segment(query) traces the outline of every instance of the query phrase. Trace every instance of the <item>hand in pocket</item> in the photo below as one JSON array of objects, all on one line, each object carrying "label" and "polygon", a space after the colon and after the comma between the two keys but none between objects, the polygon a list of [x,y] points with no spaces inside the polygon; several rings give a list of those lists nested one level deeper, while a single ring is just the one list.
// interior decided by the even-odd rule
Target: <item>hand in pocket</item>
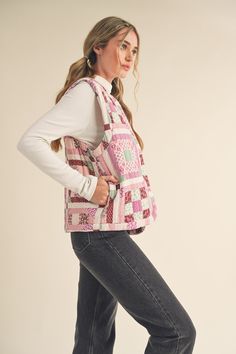
[{"label": "hand in pocket", "polygon": [[90,201],[96,204],[101,205],[106,205],[109,194],[109,183],[106,181],[110,181],[116,184],[120,182],[119,181],[115,176],[109,175],[111,176],[100,176],[98,179],[97,185],[94,193]]}]

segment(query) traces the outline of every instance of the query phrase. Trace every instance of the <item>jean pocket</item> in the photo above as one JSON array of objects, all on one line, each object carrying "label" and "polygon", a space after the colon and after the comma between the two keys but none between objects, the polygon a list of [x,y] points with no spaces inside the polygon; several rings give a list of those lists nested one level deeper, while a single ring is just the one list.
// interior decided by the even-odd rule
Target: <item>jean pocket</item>
[{"label": "jean pocket", "polygon": [[82,254],[87,248],[91,243],[89,232],[78,232],[74,231],[76,232],[71,232],[71,239],[72,247],[76,252],[77,253]]}]

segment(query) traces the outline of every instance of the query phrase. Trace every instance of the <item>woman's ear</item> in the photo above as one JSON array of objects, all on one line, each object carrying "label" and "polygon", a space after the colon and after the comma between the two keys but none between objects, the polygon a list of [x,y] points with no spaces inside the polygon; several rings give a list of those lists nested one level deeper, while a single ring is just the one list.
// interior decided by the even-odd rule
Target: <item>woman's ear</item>
[{"label": "woman's ear", "polygon": [[96,54],[101,55],[102,53],[102,48],[98,46],[94,46],[93,49],[93,50]]}]

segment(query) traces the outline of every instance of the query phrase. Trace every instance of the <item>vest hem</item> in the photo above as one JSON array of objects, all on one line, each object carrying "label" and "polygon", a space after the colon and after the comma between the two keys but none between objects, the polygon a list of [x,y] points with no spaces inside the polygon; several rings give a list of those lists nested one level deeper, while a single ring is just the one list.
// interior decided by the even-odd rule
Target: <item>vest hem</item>
[{"label": "vest hem", "polygon": [[140,222],[128,223],[108,223],[104,224],[80,225],[72,225],[70,226],[71,227],[65,226],[64,231],[67,233],[75,231],[83,232],[96,231],[108,231],[125,230],[129,231],[130,230],[135,230],[141,227],[146,227],[144,226],[149,225],[152,223],[156,220],[156,216],[155,218],[151,217],[148,218]]}]

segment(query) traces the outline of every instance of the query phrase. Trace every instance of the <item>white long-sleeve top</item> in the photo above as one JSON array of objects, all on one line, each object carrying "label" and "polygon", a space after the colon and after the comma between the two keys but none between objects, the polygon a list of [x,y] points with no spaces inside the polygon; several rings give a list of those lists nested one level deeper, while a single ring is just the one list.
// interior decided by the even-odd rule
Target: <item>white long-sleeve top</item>
[{"label": "white long-sleeve top", "polygon": [[[50,142],[67,135],[72,136],[86,143],[94,149],[101,141],[104,134],[104,129],[102,115],[99,104],[96,98],[94,91],[88,83],[83,81],[68,91],[49,111],[44,114],[27,129],[21,137],[17,144],[17,149],[41,170],[48,175],[72,191],[77,193],[88,200],[91,199],[96,188],[98,177],[92,175],[86,176],[83,175],[71,167],[64,161],[55,154],[57,153],[51,150]],[[111,94],[112,84],[100,75],[95,75],[95,80],[102,84],[105,89]]]}]

